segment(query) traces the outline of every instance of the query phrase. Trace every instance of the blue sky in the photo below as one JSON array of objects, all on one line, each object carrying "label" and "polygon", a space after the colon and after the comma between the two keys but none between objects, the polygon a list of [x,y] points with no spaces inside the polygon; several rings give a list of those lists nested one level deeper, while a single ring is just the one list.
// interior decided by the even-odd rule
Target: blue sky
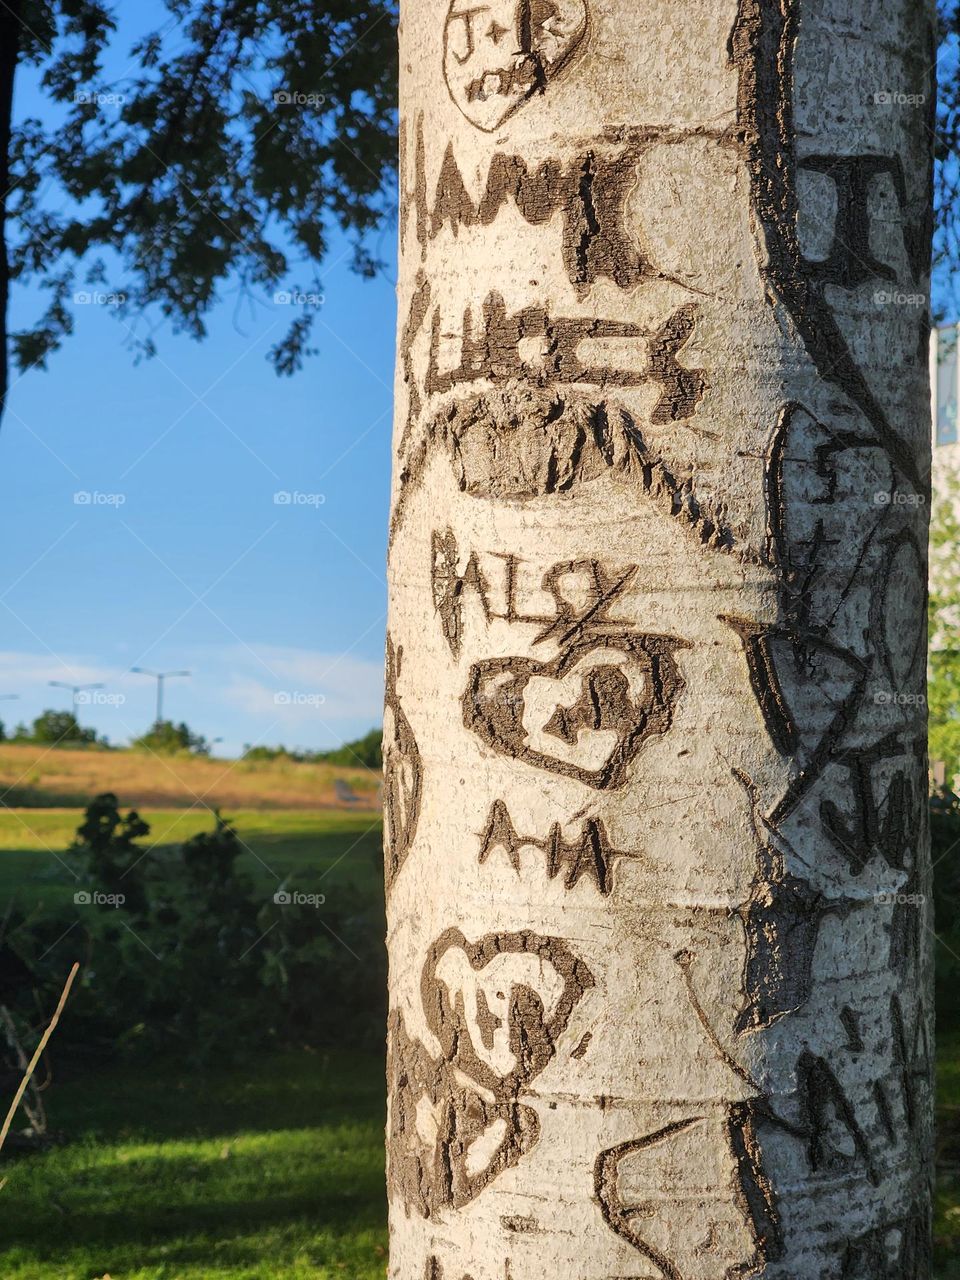
[{"label": "blue sky", "polygon": [[[226,295],[202,344],[161,330],[158,357],[134,367],[128,332],[106,303],[76,306],[76,331],[45,372],[31,372],[15,383],[0,434],[0,692],[21,695],[0,710],[7,724],[69,702],[69,694],[46,687],[49,680],[105,682],[110,699],[84,708],[82,719],[121,744],[153,720],[154,683],[128,672],[131,666],[191,669],[192,679],[170,681],[165,713],[209,737],[222,737],[224,755],[256,742],[319,747],[337,744],[380,723],[395,299],[391,276],[363,282],[350,272],[348,245],[337,239],[322,273],[325,300],[314,336],[320,351],[294,379],[278,379],[264,356],[289,323],[290,309],[267,296],[253,314],[236,315],[236,296]],[[38,294],[25,290],[14,295],[13,326],[31,321],[42,308]],[[36,112],[42,101],[25,77],[17,112]],[[159,7],[140,0],[123,10],[145,24]],[[381,252],[392,256],[393,234],[387,231]],[[288,503],[274,501],[282,492],[301,497]]]}]

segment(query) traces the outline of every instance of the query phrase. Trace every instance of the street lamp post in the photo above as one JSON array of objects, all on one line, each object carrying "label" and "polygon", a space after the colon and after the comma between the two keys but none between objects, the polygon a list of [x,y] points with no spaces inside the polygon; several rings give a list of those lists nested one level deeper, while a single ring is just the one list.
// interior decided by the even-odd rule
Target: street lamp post
[{"label": "street lamp post", "polygon": [[72,695],[72,707],[74,718],[78,720],[77,712],[79,695],[83,692],[104,688],[104,684],[99,682],[75,685],[69,683],[52,680],[48,682],[50,687],[56,687],[70,691]]},{"label": "street lamp post", "polygon": [[181,670],[158,672],[140,667],[133,667],[131,673],[143,674],[157,680],[156,726],[163,722],[163,700],[164,682],[167,678],[178,677],[191,677],[191,671]]}]

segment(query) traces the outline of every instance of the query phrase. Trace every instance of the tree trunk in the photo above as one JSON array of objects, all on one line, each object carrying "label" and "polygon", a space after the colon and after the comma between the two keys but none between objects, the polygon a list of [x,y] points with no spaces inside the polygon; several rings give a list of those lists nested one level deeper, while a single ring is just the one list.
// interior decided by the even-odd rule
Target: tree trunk
[{"label": "tree trunk", "polygon": [[925,1280],[930,1276],[931,974],[925,744],[925,594],[929,427],[927,311],[934,11],[924,0],[474,1],[402,4],[402,272],[385,747],[391,976],[389,1164],[392,1280],[717,1280],[746,1275],[792,1280]]}]

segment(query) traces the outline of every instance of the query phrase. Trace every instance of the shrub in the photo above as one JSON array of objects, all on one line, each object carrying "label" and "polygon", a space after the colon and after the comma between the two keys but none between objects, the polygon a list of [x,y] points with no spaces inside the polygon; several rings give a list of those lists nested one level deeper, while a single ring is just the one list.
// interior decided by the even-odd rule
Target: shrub
[{"label": "shrub", "polygon": [[[18,965],[32,977],[11,984],[19,1018],[29,1024],[59,991],[65,962],[81,959],[83,976],[58,1035],[58,1047],[85,1055],[104,1051],[176,1053],[195,1063],[239,1055],[265,1043],[311,1045],[378,1042],[382,1037],[386,982],[382,910],[353,890],[340,888],[329,905],[320,896],[260,890],[237,866],[244,846],[231,822],[217,811],[213,830],[194,835],[181,846],[153,849],[140,843],[150,829],[134,810],[123,815],[116,796],[105,792],[89,805],[67,857],[78,870],[77,902],[84,907],[79,929],[76,910],[56,915],[10,918],[7,967]],[[0,986],[3,990],[4,952],[0,948]],[[66,934],[67,945],[53,947]]]}]

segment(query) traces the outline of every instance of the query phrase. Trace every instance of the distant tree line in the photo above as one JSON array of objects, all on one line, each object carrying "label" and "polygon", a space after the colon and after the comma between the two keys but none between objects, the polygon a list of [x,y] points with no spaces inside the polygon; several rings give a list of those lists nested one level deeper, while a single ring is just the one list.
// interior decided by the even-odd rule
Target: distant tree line
[{"label": "distant tree line", "polygon": [[108,746],[107,738],[99,738],[95,730],[81,726],[73,712],[66,711],[46,710],[29,727],[24,723],[18,723],[9,735],[4,724],[0,721],[0,741],[58,746]]},{"label": "distant tree line", "polygon": [[361,738],[330,750],[312,751],[286,747],[282,745],[272,746],[244,747],[243,759],[250,762],[285,760],[296,762],[323,763],[345,767],[376,769],[382,768],[382,728],[371,730]]},{"label": "distant tree line", "polygon": [[[316,751],[278,746],[245,746],[242,759],[253,763],[285,760],[301,763],[324,763],[336,766],[379,770],[382,766],[382,729],[376,727],[360,738],[334,749]],[[110,748],[108,739],[97,735],[96,730],[81,726],[73,712],[46,710],[32,722],[32,727],[20,722],[10,733],[0,721],[0,742],[53,746]],[[188,753],[199,756],[210,756],[212,745],[203,735],[196,733],[184,722],[176,723],[164,720],[156,723],[145,733],[132,741],[132,748],[162,754]]]}]

